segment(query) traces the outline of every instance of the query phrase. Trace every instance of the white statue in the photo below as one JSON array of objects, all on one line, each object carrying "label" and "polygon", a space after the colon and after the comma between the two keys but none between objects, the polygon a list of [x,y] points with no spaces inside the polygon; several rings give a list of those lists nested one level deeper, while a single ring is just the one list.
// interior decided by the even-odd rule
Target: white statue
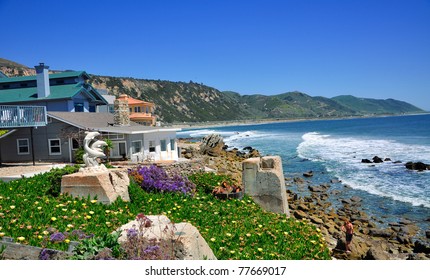
[{"label": "white statue", "polygon": [[88,167],[98,167],[99,165],[97,158],[102,157],[106,156],[105,155],[102,148],[108,144],[105,141],[94,139],[95,137],[100,135],[100,133],[98,132],[86,132],[87,135],[84,139],[84,149],[85,153],[83,156],[83,160],[87,168]]}]

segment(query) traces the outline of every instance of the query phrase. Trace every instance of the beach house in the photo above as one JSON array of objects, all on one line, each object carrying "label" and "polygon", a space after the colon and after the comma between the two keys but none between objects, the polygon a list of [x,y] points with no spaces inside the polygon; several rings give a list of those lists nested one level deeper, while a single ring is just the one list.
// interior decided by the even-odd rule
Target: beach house
[{"label": "beach house", "polygon": [[[0,162],[21,162],[32,161],[73,162],[77,151],[82,145],[82,140],[85,135],[85,131],[99,131],[103,137],[112,140],[113,148],[110,155],[111,159],[128,159],[136,161],[148,160],[178,160],[176,133],[179,129],[146,126],[130,121],[130,110],[127,103],[119,99],[115,114],[97,112],[97,107],[108,105],[108,103],[99,92],[88,83],[89,75],[82,71],[71,71],[49,74],[47,66],[42,63],[36,67],[36,76],[0,78],[0,105],[16,107],[19,113],[20,106],[37,106],[46,108],[46,126],[30,126],[21,127],[19,123],[14,126],[2,127],[9,129],[8,133],[0,137]],[[3,116],[10,119],[10,114]]]}]

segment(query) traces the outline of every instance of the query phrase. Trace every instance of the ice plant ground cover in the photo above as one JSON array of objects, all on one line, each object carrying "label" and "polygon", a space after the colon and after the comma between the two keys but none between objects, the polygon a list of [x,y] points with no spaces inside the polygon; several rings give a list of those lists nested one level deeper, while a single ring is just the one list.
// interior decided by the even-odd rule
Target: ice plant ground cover
[{"label": "ice plant ground cover", "polygon": [[89,236],[102,236],[111,233],[122,225],[136,218],[139,213],[150,215],[165,214],[173,223],[189,222],[198,228],[218,259],[330,259],[330,253],[320,232],[307,222],[264,211],[247,195],[241,200],[219,200],[202,190],[197,182],[195,191],[185,194],[181,192],[147,192],[132,179],[129,189],[131,201],[125,202],[119,199],[111,205],[100,204],[94,199],[78,199],[62,194],[56,195],[52,190],[57,188],[59,174],[73,173],[78,169],[70,168],[66,170],[56,170],[30,178],[25,178],[7,183],[0,182],[0,236],[11,236],[19,243],[55,249],[66,250],[69,242],[75,240],[79,241]]}]

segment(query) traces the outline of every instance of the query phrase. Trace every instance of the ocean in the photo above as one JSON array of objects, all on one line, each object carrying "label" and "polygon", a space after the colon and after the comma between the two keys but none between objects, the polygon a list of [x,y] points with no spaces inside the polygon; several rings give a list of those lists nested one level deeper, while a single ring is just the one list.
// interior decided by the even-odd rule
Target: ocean
[{"label": "ocean", "polygon": [[[331,183],[331,191],[337,190],[340,194],[330,198],[334,208],[341,207],[341,199],[357,196],[362,197],[362,208],[381,228],[388,227],[388,223],[399,222],[402,218],[413,221],[421,228],[420,235],[424,235],[426,230],[430,229],[430,171],[417,172],[406,169],[404,164],[408,161],[430,163],[430,114],[402,116],[328,120],[301,121],[219,127],[184,130],[178,133],[178,137],[199,139],[211,133],[220,134],[228,146],[241,149],[250,146],[260,151],[261,155],[278,155],[282,158],[284,175],[287,178],[301,177],[304,172],[313,171],[314,176],[306,179],[310,180],[309,185],[318,185],[324,183],[330,183],[331,179],[338,179],[340,183]],[[392,159],[378,164],[366,164],[361,162],[362,158],[371,160],[375,156]],[[286,185],[301,196],[309,195],[307,188],[302,188],[290,184]]]}]

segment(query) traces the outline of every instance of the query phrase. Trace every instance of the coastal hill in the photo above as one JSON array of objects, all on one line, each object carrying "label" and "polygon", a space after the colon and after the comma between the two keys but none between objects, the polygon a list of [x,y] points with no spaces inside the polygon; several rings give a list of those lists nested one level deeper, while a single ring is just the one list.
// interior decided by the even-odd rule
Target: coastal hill
[{"label": "coastal hill", "polygon": [[[109,93],[117,96],[124,93],[136,98],[156,103],[155,113],[160,121],[164,123],[205,122],[209,121],[214,122],[219,121],[277,119],[300,118],[330,118],[390,114],[402,114],[423,113],[424,111],[408,103],[392,99],[383,100],[364,98],[359,98],[349,95],[345,95],[332,98],[318,97],[313,97],[297,91],[268,96],[264,95],[243,95],[230,91],[220,91],[212,87],[193,82],[177,82],[162,80],[139,79],[130,77],[114,77],[91,74],[91,82],[94,87],[100,89],[106,89]],[[10,77],[22,75],[34,75],[34,69],[15,62],[0,58],[0,71]]]}]

